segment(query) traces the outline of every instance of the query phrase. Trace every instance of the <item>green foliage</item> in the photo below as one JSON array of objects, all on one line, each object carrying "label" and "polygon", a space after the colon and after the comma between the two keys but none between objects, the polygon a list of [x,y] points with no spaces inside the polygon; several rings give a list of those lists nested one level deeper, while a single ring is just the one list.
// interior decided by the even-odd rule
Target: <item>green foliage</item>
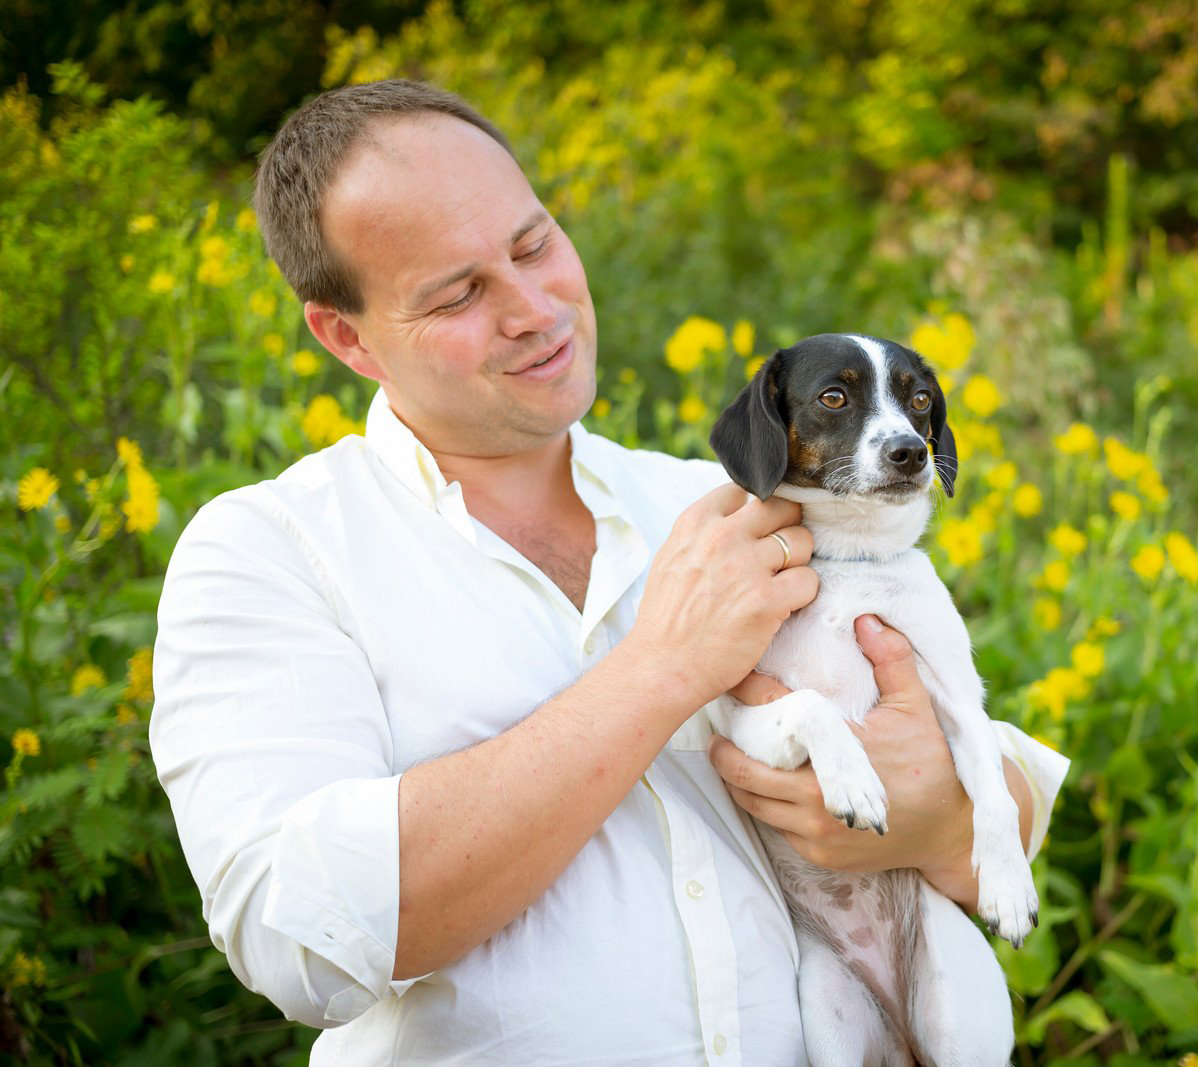
[{"label": "green foliage", "polygon": [[[686,4],[546,2],[430,4],[392,36],[345,22],[328,30],[326,84],[399,74],[426,77],[466,95],[510,134],[537,188],[580,248],[599,310],[601,385],[589,424],[626,444],[704,455],[710,422],[773,347],[828,328],[910,339],[941,368],[964,464],[960,495],[945,504],[928,544],[969,621],[994,710],[1073,758],[1037,875],[1042,923],[1020,952],[998,946],[1014,990],[1023,1063],[1168,1063],[1198,1044],[1192,988],[1198,969],[1198,729],[1190,706],[1198,684],[1198,575],[1192,568],[1195,502],[1189,458],[1198,442],[1198,256],[1167,229],[1192,208],[1190,83],[1178,74],[1195,50],[1192,26],[1147,3],[1038,9],[1026,4]],[[0,98],[0,541],[0,977],[0,1045],[36,1064],[300,1064],[312,1038],[240,986],[210,943],[145,742],[155,609],[166,564],[183,524],[213,494],[264,477],[356,428],[371,389],[315,351],[294,298],[263,258],[241,176],[206,172],[209,135],[144,99],[111,102],[77,63],[55,67],[53,96],[40,100],[18,86]],[[130,5],[82,41],[92,73],[107,55],[138,90],[175,62],[178,27],[229,50],[195,82],[193,107],[235,140],[298,93],[253,44],[311,34],[320,17],[308,10],[289,32],[267,3],[239,7]],[[250,65],[282,86],[257,112],[238,111],[255,86]],[[1152,139],[1166,127],[1176,156]]]}]

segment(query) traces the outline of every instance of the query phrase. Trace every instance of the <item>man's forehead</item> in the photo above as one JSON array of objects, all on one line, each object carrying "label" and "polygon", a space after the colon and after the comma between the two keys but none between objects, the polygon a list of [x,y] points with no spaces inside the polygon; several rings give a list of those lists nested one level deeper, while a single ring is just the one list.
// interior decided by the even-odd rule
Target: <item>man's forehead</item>
[{"label": "man's forehead", "polygon": [[475,126],[450,116],[422,115],[374,122],[347,158],[331,188],[322,214],[327,236],[337,252],[367,274],[384,271],[389,284],[400,283],[403,288],[426,284],[433,276],[462,266],[505,241],[541,206],[514,160],[501,145]]}]

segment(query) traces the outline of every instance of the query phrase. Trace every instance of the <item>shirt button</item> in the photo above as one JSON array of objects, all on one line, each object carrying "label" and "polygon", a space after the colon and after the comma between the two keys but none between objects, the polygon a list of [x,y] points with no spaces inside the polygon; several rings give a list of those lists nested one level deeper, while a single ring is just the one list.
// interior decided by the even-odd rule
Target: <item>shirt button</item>
[{"label": "shirt button", "polygon": [[727,1046],[726,1038],[721,1034],[716,1034],[713,1039],[713,1050],[717,1056],[721,1056],[725,1053]]},{"label": "shirt button", "polygon": [[704,887],[702,883],[696,880],[691,880],[685,885],[686,893],[693,899],[697,900],[702,897],[704,891]]},{"label": "shirt button", "polygon": [[588,637],[585,642],[583,647],[585,653],[589,655],[594,653],[595,649],[595,643],[593,638]]}]

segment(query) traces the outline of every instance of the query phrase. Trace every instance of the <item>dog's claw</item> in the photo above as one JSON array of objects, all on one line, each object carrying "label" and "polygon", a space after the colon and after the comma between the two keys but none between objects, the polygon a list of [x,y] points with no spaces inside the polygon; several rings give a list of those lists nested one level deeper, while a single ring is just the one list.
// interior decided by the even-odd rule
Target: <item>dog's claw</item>
[{"label": "dog's claw", "polygon": [[844,821],[849,828],[853,828],[855,823],[855,816],[853,812],[849,811],[844,816]]},{"label": "dog's claw", "polygon": [[1031,920],[1034,927],[1038,928],[1038,910],[1032,912],[1031,916]]}]

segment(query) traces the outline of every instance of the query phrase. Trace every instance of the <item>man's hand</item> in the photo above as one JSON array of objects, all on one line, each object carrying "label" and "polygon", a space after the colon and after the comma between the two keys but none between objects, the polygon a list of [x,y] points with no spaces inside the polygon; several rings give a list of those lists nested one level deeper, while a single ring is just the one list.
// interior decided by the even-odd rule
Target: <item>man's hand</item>
[{"label": "man's hand", "polygon": [[[624,643],[628,650],[635,650],[650,671],[670,670],[671,699],[682,696],[688,714],[726,691],[750,672],[788,615],[813,601],[819,580],[808,566],[812,547],[811,534],[799,524],[802,509],[796,504],[776,497],[763,502],[732,484],[713,490],[683,512],[653,560],[635,624]],[[770,534],[778,532],[790,546],[789,564],[783,569],[783,549]]]},{"label": "man's hand", "polygon": [[[848,827],[828,814],[811,765],[792,771],[775,770],[749,758],[724,738],[713,739],[710,760],[726,782],[735,801],[749,813],[780,830],[799,854],[818,866],[836,870],[869,871],[905,867],[917,868],[940,891],[972,911],[976,905],[977,883],[971,872],[972,806],[957,777],[947,743],[934,714],[928,694],[918,676],[910,645],[901,634],[884,626],[872,615],[857,619],[856,632],[859,645],[873,664],[881,699],[861,727],[853,727],[888,794],[888,832],[884,837]],[[765,704],[788,692],[777,680],[752,673],[730,692],[745,704]],[[1007,765],[1007,782],[1019,807],[1025,848],[1030,835],[1031,796],[1025,779],[1015,767]]]}]

